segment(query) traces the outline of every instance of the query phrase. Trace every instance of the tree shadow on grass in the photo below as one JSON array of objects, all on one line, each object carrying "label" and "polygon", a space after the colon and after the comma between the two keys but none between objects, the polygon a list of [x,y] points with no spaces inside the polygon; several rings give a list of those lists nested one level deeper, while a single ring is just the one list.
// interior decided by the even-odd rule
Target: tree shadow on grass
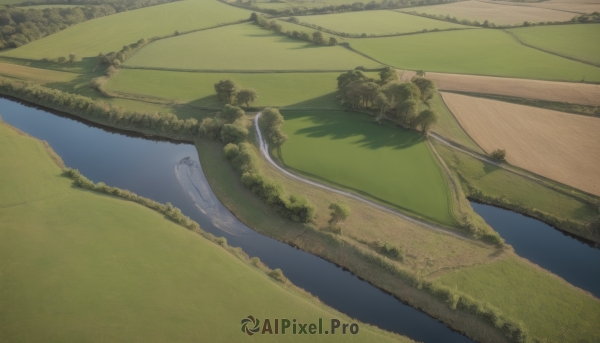
[{"label": "tree shadow on grass", "polygon": [[353,137],[358,138],[352,143],[373,150],[385,147],[390,147],[396,149],[405,149],[420,143],[424,141],[424,137],[418,133],[388,124],[379,124],[366,114],[319,111],[311,112],[306,111],[295,114],[291,111],[290,115],[286,115],[286,119],[299,118],[304,118],[311,121],[313,125],[298,130],[293,134],[302,135],[313,138],[345,139]]}]

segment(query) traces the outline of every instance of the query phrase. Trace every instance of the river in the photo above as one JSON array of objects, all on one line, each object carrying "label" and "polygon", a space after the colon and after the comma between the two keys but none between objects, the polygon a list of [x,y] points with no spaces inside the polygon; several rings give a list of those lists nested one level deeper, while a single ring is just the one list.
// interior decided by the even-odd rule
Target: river
[{"label": "river", "polygon": [[[4,121],[35,137],[47,141],[62,158],[68,167],[79,169],[89,179],[128,190],[163,203],[170,202],[200,224],[204,230],[226,238],[230,245],[240,247],[251,256],[257,256],[272,268],[280,268],[293,283],[315,295],[328,305],[356,319],[422,342],[472,342],[472,340],[449,328],[435,319],[407,305],[332,263],[255,232],[240,222],[218,201],[205,180],[195,147],[190,144],[153,139],[84,122],[72,117],[25,105],[13,100],[0,98],[0,115]],[[538,221],[507,211],[483,205],[473,204],[474,208],[515,248],[516,252],[597,296],[599,292],[600,251],[571,238]]]}]

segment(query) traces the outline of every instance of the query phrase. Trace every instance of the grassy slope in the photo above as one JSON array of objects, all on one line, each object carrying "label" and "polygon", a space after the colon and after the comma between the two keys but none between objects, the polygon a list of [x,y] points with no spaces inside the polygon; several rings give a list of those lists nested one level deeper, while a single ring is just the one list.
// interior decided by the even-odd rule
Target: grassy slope
[{"label": "grassy slope", "polygon": [[263,74],[241,73],[236,74],[226,73],[190,73],[149,70],[122,69],[107,83],[107,89],[113,91],[178,100],[188,102],[193,105],[222,107],[217,101],[213,85],[220,80],[231,78],[244,88],[253,88],[259,93],[259,99],[252,105],[259,106],[276,106],[327,107],[338,108],[334,100],[337,83],[336,79],[339,73],[275,73]]},{"label": "grassy slope", "polygon": [[392,11],[383,10],[376,11],[352,12],[328,15],[303,16],[298,19],[302,22],[305,22],[323,27],[327,29],[354,34],[360,34],[365,33],[368,35],[373,34],[377,35],[414,32],[424,30],[459,28],[469,28],[465,26],[452,23],[414,16]]},{"label": "grassy slope", "polygon": [[587,24],[584,25],[537,26],[535,27],[512,29],[510,30],[526,43],[542,49],[573,57],[578,59],[595,63],[600,63],[600,45],[597,41],[600,36],[600,24]]},{"label": "grassy slope", "polygon": [[262,28],[256,25],[247,23],[184,35],[155,42],[142,49],[128,60],[125,65],[130,66],[187,69],[222,70],[339,70],[352,69],[360,65],[367,67],[377,67],[376,63],[341,47],[319,46],[290,38]]},{"label": "grassy slope", "polygon": [[[71,180],[61,176],[61,170],[50,159],[40,142],[18,134],[4,125],[0,125],[0,191],[0,273],[3,277],[0,294],[0,340],[13,342],[46,340],[61,341],[142,341],[149,342],[215,340],[234,341],[240,339],[239,321],[250,313],[260,318],[270,317],[292,317],[307,321],[343,316],[273,281],[262,272],[240,260],[213,243],[167,220],[158,213],[134,203],[72,187]],[[312,336],[309,340],[345,341],[350,338],[361,340],[393,341],[391,335],[363,325],[358,336]],[[303,336],[279,336],[295,341]]]},{"label": "grassy slope", "polygon": [[65,56],[71,53],[75,53],[82,57],[92,57],[101,52],[117,51],[124,45],[134,42],[142,38],[172,34],[175,30],[184,31],[213,26],[220,23],[226,23],[249,18],[250,12],[222,4],[216,1],[206,0],[187,0],[125,12],[89,21],[82,23],[10,51],[0,54],[5,56],[29,59],[38,59],[49,57]]},{"label": "grassy slope", "polygon": [[429,106],[422,104],[420,110],[422,110],[428,107],[438,113],[439,120],[432,130],[437,133],[443,136],[461,144],[475,151],[483,153],[483,151],[469,136],[462,128],[452,113],[445,104],[440,94],[436,93],[429,101]]},{"label": "grassy slope", "polygon": [[542,52],[519,44],[516,40],[506,33],[499,30],[481,29],[446,32],[429,33],[408,36],[350,40],[353,48],[383,62],[400,68],[441,72],[487,75],[537,79],[569,81],[580,81],[584,76],[586,81],[600,81],[600,68],[595,67]]},{"label": "grassy slope", "polygon": [[5,63],[0,63],[0,75],[8,77],[29,80],[37,83],[44,84],[56,82],[71,82],[79,75],[72,73],[50,70],[35,68]]},{"label": "grassy slope", "polygon": [[281,148],[283,162],[290,168],[366,193],[377,198],[449,225],[456,223],[451,214],[451,207],[448,188],[433,156],[422,137],[416,133],[388,126],[375,124],[370,117],[362,114],[315,112],[284,112],[286,122],[283,128],[290,138]]},{"label": "grassy slope", "polygon": [[549,274],[517,257],[513,257],[481,266],[468,268],[452,272],[437,279],[448,286],[470,294],[476,298],[488,301],[513,318],[520,318],[536,337],[542,338],[542,342],[594,342],[600,339],[600,332],[597,325],[600,321],[600,301],[592,296],[567,284],[564,280]]},{"label": "grassy slope", "polygon": [[513,203],[526,205],[556,215],[560,217],[577,221],[585,221],[594,217],[597,212],[593,207],[572,197],[546,187],[489,164],[482,162],[464,154],[456,152],[436,143],[436,149],[450,168],[461,172],[464,178],[465,186],[470,185],[487,195],[497,197],[504,195]]}]

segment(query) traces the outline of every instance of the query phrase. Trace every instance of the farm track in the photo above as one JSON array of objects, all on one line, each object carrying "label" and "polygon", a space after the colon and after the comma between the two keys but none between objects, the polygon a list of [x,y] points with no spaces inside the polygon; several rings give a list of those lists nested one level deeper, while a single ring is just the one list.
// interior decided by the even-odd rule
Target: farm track
[{"label": "farm track", "polygon": [[410,222],[431,230],[482,245],[484,244],[461,233],[454,232],[442,226],[438,225],[410,216],[391,207],[376,202],[358,194],[333,187],[324,184],[304,177],[290,171],[277,164],[271,157],[269,152],[268,145],[263,138],[258,121],[263,112],[259,112],[254,118],[254,125],[257,135],[260,151],[269,164],[275,168],[286,177],[319,188],[344,196],[348,197],[366,204],[385,212],[395,215]]}]

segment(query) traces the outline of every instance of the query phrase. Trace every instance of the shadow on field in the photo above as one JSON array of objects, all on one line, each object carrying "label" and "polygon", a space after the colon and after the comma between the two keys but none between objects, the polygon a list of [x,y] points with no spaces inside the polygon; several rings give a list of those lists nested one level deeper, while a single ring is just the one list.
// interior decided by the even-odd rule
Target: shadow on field
[{"label": "shadow on field", "polygon": [[424,137],[418,133],[387,124],[378,124],[373,121],[372,118],[362,114],[352,113],[327,112],[321,111],[313,114],[308,112],[296,113],[290,111],[284,115],[286,120],[297,119],[308,119],[313,125],[298,130],[293,134],[303,135],[314,138],[345,139],[352,137],[358,138],[353,143],[369,149],[376,149],[384,147],[391,147],[395,149],[406,149],[423,141]]}]

